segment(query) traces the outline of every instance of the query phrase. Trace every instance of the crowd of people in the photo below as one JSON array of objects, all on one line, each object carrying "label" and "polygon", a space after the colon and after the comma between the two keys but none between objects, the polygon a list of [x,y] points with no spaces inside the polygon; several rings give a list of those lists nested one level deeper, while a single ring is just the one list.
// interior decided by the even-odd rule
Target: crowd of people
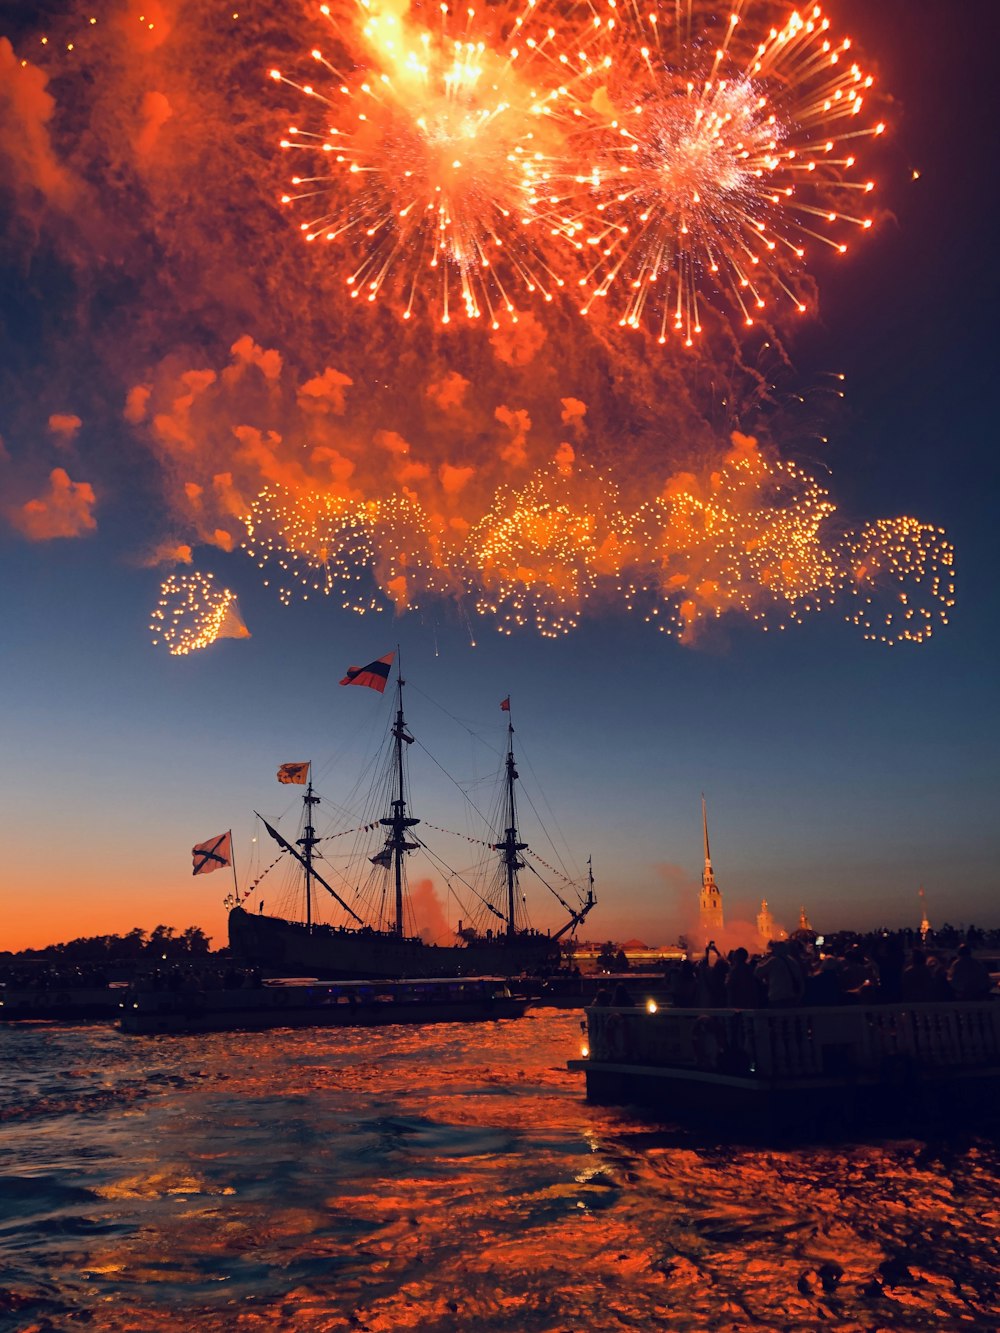
[{"label": "crowd of people", "polygon": [[260,989],[263,984],[261,968],[230,965],[222,967],[203,966],[196,968],[177,965],[167,968],[159,968],[137,977],[131,985],[136,989],[171,992],[198,991],[196,992],[247,989]]},{"label": "crowd of people", "polygon": [[751,957],[746,948],[736,948],[724,955],[712,941],[698,960],[684,959],[669,974],[670,1001],[678,1008],[746,1008],[836,1005],[848,1003],[881,1003],[985,1000],[992,992],[991,973],[966,940],[958,942],[953,952],[926,948],[919,942],[907,946],[901,932],[870,937],[865,945],[858,936],[838,949],[819,948],[811,940],[795,939],[771,942],[765,954]]}]

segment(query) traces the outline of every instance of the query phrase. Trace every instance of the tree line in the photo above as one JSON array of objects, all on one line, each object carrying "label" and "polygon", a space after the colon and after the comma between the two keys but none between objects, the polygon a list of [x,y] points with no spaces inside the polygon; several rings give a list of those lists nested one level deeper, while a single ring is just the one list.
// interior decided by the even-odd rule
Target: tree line
[{"label": "tree line", "polygon": [[0,957],[6,961],[20,961],[39,960],[63,963],[89,963],[112,964],[155,960],[177,962],[207,957],[211,952],[211,940],[200,927],[190,926],[179,932],[173,927],[160,924],[148,932],[136,926],[125,934],[111,934],[80,938],[39,948],[0,952]]}]

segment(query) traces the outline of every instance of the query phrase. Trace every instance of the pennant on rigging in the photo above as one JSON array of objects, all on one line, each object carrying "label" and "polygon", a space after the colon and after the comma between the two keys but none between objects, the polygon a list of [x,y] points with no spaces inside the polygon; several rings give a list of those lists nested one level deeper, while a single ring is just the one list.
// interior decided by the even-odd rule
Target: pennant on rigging
[{"label": "pennant on rigging", "polygon": [[192,850],[193,864],[192,874],[207,873],[232,864],[231,843],[231,830],[201,844],[195,845]]},{"label": "pennant on rigging", "polygon": [[277,773],[277,779],[279,783],[305,785],[308,779],[309,762],[287,763],[281,765]]},{"label": "pennant on rigging", "polygon": [[341,685],[362,685],[372,688],[382,694],[385,690],[395,653],[390,653],[363,667],[353,666],[349,667],[345,676],[340,682]]}]

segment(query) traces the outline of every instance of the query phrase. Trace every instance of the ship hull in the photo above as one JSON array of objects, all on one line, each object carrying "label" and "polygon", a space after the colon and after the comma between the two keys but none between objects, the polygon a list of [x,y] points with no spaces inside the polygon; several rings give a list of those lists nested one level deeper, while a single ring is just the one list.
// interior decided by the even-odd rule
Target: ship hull
[{"label": "ship hull", "polygon": [[504,983],[490,979],[456,979],[347,982],[286,980],[222,990],[204,989],[195,983],[176,991],[149,988],[142,981],[128,991],[120,1011],[120,1030],[134,1035],[249,1030],[312,1026],[337,1027],[376,1027],[400,1024],[425,1025],[449,1022],[480,1022],[522,1018],[528,1000],[512,996]]},{"label": "ship hull", "polygon": [[367,928],[353,929],[317,925],[312,927],[263,914],[252,914],[237,906],[229,915],[229,947],[234,956],[243,962],[282,976],[311,976],[334,979],[376,979],[478,976],[511,976],[548,970],[559,964],[558,945],[550,937],[533,932],[471,941],[457,946],[440,946]]}]

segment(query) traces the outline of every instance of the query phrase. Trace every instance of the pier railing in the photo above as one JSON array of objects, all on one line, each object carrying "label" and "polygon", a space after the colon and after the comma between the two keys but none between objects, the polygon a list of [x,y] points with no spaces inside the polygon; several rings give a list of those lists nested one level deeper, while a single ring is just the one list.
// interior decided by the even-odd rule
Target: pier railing
[{"label": "pier railing", "polygon": [[907,1071],[929,1072],[1000,1065],[1000,1002],[981,1001],[837,1006],[793,1009],[711,1010],[611,1006],[588,1009],[588,1046],[590,1061],[729,1074],[762,1079],[882,1078]]}]

